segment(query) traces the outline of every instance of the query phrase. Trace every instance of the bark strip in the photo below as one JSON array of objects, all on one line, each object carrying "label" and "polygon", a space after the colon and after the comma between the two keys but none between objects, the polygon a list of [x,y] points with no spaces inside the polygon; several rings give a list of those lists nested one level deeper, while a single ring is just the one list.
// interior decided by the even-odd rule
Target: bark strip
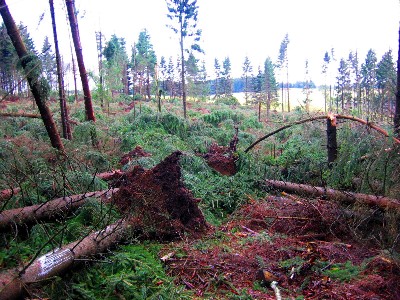
[{"label": "bark strip", "polygon": [[341,202],[350,203],[360,203],[365,204],[371,206],[377,206],[383,209],[391,209],[400,212],[400,200],[382,196],[378,196],[366,194],[342,191],[322,187],[318,187],[304,184],[299,184],[281,181],[271,180],[266,180],[266,185],[284,191],[301,195],[306,195],[310,197],[320,197],[324,196],[329,200],[333,200]]},{"label": "bark strip", "polygon": [[43,204],[39,204],[25,207],[7,210],[0,213],[0,231],[8,228],[13,225],[30,224],[42,220],[46,220],[53,219],[60,215],[66,214],[72,210],[76,209],[84,204],[87,198],[91,197],[98,198],[100,197],[106,199],[110,198],[113,194],[117,192],[118,188],[115,189],[99,191],[54,199]]},{"label": "bark strip", "polygon": [[121,240],[129,230],[129,223],[125,220],[121,219],[100,231],[93,232],[81,240],[73,242],[62,247],[54,250],[36,259],[23,270],[15,269],[8,270],[0,274],[0,300],[20,299],[30,284],[37,282],[46,280],[54,276],[59,275],[72,267],[76,259],[82,258],[95,255],[104,251]]}]

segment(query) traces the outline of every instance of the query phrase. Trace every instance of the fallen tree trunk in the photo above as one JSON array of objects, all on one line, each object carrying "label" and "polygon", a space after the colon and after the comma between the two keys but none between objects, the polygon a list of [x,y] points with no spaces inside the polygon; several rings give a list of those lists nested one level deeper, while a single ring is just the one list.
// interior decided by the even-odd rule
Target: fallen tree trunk
[{"label": "fallen tree trunk", "polygon": [[[22,294],[27,291],[32,283],[39,283],[68,270],[78,258],[94,255],[121,241],[125,237],[139,233],[141,238],[161,240],[171,240],[190,234],[197,236],[205,231],[208,227],[204,217],[197,205],[199,199],[194,198],[193,194],[183,185],[181,170],[179,164],[179,159],[182,153],[177,151],[173,153],[157,165],[151,169],[145,170],[137,165],[132,171],[125,174],[125,183],[110,200],[120,212],[126,217],[98,232],[91,233],[80,240],[69,244],[37,258],[44,246],[38,250],[37,254],[23,270],[16,269],[8,270],[0,274],[0,300],[21,298]],[[50,243],[59,232],[58,232],[46,242]]]},{"label": "fallen tree trunk", "polygon": [[41,118],[41,115],[37,114],[29,113],[0,113],[0,116],[3,117],[17,117],[34,118]]},{"label": "fallen tree trunk", "polygon": [[360,203],[365,204],[371,206],[377,206],[384,209],[392,209],[400,213],[400,200],[386,197],[357,193],[336,190],[328,188],[312,186],[311,185],[299,184],[281,181],[271,180],[266,180],[266,185],[274,188],[288,192],[302,195],[306,195],[310,197],[319,197],[324,196],[329,200],[333,200],[341,202],[352,203]]},{"label": "fallen tree trunk", "polygon": [[[115,170],[115,171],[100,173],[96,175],[96,177],[105,181],[107,181],[115,179],[123,175],[125,173],[124,172],[119,170]],[[11,188],[13,189],[8,189],[0,191],[0,202],[7,200],[13,196],[19,194],[21,190],[20,188]]]},{"label": "fallen tree trunk", "polygon": [[84,204],[87,198],[92,197],[97,198],[101,197],[105,199],[109,198],[118,191],[118,187],[114,189],[106,190],[94,192],[59,198],[47,202],[43,204],[39,204],[25,207],[7,210],[0,213],[0,231],[5,229],[13,225],[30,224],[42,220],[54,219],[61,214],[66,214],[72,210],[76,209]]},{"label": "fallen tree trunk", "polygon": [[54,250],[36,259],[21,271],[14,269],[6,271],[0,274],[0,300],[19,299],[27,290],[30,284],[45,280],[62,273],[71,268],[75,260],[81,258],[91,256],[102,252],[118,242],[126,235],[130,226],[128,221],[122,219],[108,226],[104,230],[93,232],[82,239],[71,243],[60,248]]}]

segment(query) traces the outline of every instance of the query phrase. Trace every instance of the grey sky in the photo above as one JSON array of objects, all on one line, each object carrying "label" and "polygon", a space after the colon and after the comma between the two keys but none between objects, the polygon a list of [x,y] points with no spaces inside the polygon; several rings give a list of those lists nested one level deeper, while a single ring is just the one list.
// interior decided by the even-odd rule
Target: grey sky
[{"label": "grey sky", "polygon": [[[287,32],[290,40],[288,47],[289,70],[290,81],[303,80],[305,76],[305,59],[309,60],[311,79],[318,83],[323,83],[321,68],[325,51],[335,48],[336,60],[348,57],[349,51],[358,51],[360,64],[364,61],[367,51],[371,48],[377,53],[378,61],[387,50],[392,49],[397,59],[400,12],[399,0],[250,0],[244,1],[222,0],[198,0],[199,10],[199,28],[203,29],[202,44],[206,55],[197,57],[206,60],[209,75],[213,77],[213,64],[215,57],[222,61],[225,57],[230,56],[234,76],[240,76],[242,72],[242,64],[246,55],[250,58],[255,72],[268,56],[275,62],[277,58],[280,44]],[[168,21],[166,16],[167,10],[165,0],[74,0],[80,12],[79,25],[83,49],[87,69],[97,71],[97,60],[95,32],[101,29],[108,39],[113,34],[126,39],[128,52],[142,29],[148,30],[158,58],[171,56],[176,57],[178,43],[173,33],[165,25]],[[48,0],[7,0],[10,10],[17,22],[21,21],[25,24],[34,39],[37,49],[41,49],[44,36],[48,35],[52,43],[49,7]],[[61,46],[66,62],[70,56],[70,42],[62,0],[55,0]],[[334,74],[338,67],[338,60],[330,65]],[[43,21],[39,22],[41,13],[45,13]]]}]

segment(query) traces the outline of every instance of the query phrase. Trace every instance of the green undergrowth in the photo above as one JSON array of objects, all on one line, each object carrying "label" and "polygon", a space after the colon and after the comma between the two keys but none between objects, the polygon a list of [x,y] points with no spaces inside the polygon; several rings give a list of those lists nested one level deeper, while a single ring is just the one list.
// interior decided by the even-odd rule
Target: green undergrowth
[{"label": "green undergrowth", "polygon": [[[141,111],[109,115],[96,107],[97,123],[86,122],[82,109],[74,109],[72,118],[80,123],[73,127],[73,141],[65,141],[67,157],[61,157],[51,148],[43,125],[40,120],[17,118],[8,119],[0,124],[0,134],[6,138],[0,141],[0,189],[18,187],[22,189],[21,193],[0,204],[1,210],[40,203],[62,196],[107,189],[108,183],[97,178],[96,174],[114,169],[130,170],[137,165],[150,169],[174,151],[184,152],[180,162],[184,184],[200,201],[199,205],[208,222],[216,226],[223,224],[229,216],[250,199],[262,199],[267,193],[264,184],[265,178],[318,185],[327,185],[334,188],[387,195],[395,198],[400,196],[399,159],[396,151],[385,151],[395,146],[387,139],[381,138],[361,126],[350,126],[346,123],[338,124],[338,159],[329,170],[326,160],[326,123],[318,121],[294,126],[268,138],[246,154],[244,150],[258,138],[288,123],[310,117],[300,110],[285,116],[285,124],[279,114],[273,114],[267,124],[258,122],[256,111],[249,107],[229,103],[195,104],[197,108],[207,106],[207,112],[193,110],[188,114],[194,118],[187,120],[181,116],[180,101],[170,101],[160,114],[153,102],[143,103]],[[55,278],[45,289],[43,297],[65,299],[193,299],[193,294],[182,287],[176,286],[157,257],[161,245],[151,242],[139,243],[135,240],[132,244],[120,246],[110,252],[102,254],[93,261],[82,261],[78,267],[79,272],[71,272],[60,278]],[[97,230],[118,219],[118,212],[92,198],[73,214],[55,222],[39,223],[18,233],[6,233],[0,242],[0,268],[11,268],[28,262],[35,257],[67,243],[80,239],[92,230]],[[202,157],[213,143],[228,147],[237,126],[239,141],[237,152],[237,173],[232,176],[223,176],[211,168]],[[358,274],[363,268],[345,263],[331,266],[325,269],[326,276],[346,282]],[[391,238],[382,239],[383,247],[396,243],[398,216],[392,216],[389,222],[382,223],[385,230],[389,227]],[[152,156],[132,158],[126,165],[120,165],[120,157],[139,146]],[[227,235],[217,235],[212,240],[196,243],[197,250],[208,250]],[[300,268],[302,262],[298,261],[281,262],[283,268],[295,265]],[[245,292],[240,292],[236,295],[229,295],[229,299],[249,299]],[[258,238],[273,244],[274,239],[263,233]],[[245,245],[260,242],[254,238],[243,241]]]},{"label": "green undergrowth", "polygon": [[85,272],[71,273],[61,279],[55,281],[53,284],[46,288],[46,293],[50,298],[65,299],[173,299],[192,299],[194,295],[183,287],[174,285],[173,278],[167,276],[166,271],[157,256],[162,245],[149,243],[135,244],[128,245],[120,246],[112,252],[103,255],[101,263],[82,262],[89,267],[85,268]]}]

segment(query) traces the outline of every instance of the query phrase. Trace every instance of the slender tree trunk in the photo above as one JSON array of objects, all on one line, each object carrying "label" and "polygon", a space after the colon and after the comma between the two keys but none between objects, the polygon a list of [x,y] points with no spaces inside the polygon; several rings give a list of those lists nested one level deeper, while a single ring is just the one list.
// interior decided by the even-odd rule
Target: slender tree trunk
[{"label": "slender tree trunk", "polygon": [[186,96],[186,92],[185,75],[185,62],[184,57],[183,38],[183,30],[182,26],[183,26],[181,23],[181,35],[180,39],[181,61],[181,72],[182,92],[182,99],[184,115],[185,120],[187,117]]},{"label": "slender tree trunk", "polygon": [[288,112],[292,111],[291,110],[290,102],[289,87],[289,79],[288,66],[286,66],[287,72],[286,77],[287,75],[287,81],[286,85],[287,93],[288,109]]},{"label": "slender tree trunk", "polygon": [[54,4],[53,0],[49,0],[50,10],[52,22],[52,26],[55,45],[56,62],[57,68],[57,72],[60,103],[61,117],[63,133],[63,136],[65,139],[72,140],[72,135],[70,127],[69,119],[68,114],[68,109],[66,104],[66,100],[64,86],[64,81],[62,69],[61,58],[59,50],[57,33],[54,9]]},{"label": "slender tree trunk", "polygon": [[397,89],[395,106],[394,121],[394,132],[396,136],[400,139],[400,27],[399,30],[399,48],[398,52],[397,69]]},{"label": "slender tree trunk", "polygon": [[327,143],[328,163],[328,168],[332,168],[334,162],[337,158],[337,141],[336,118],[334,117],[332,118],[328,117],[327,120]]},{"label": "slender tree trunk", "polygon": [[78,101],[78,95],[77,84],[76,69],[76,65],[74,56],[72,52],[72,47],[71,49],[72,65],[73,72],[74,88],[74,97],[75,105]]},{"label": "slender tree trunk", "polygon": [[78,24],[75,14],[74,4],[74,0],[66,0],[66,4],[68,13],[71,30],[73,40],[75,49],[76,57],[78,62],[78,66],[82,83],[82,87],[84,95],[85,108],[86,114],[86,120],[95,122],[95,118],[94,111],[92,105],[92,101],[86,69],[84,63],[81,44],[80,40]]},{"label": "slender tree trunk", "polygon": [[41,85],[41,79],[36,75],[38,72],[31,70],[33,64],[39,59],[32,54],[28,53],[25,45],[19,33],[19,31],[10,13],[5,0],[0,0],[0,12],[7,30],[9,36],[21,62],[21,64],[26,74],[29,85],[42,118],[44,124],[53,147],[61,151],[64,151],[64,147],[51,113],[45,101],[48,96]]}]

